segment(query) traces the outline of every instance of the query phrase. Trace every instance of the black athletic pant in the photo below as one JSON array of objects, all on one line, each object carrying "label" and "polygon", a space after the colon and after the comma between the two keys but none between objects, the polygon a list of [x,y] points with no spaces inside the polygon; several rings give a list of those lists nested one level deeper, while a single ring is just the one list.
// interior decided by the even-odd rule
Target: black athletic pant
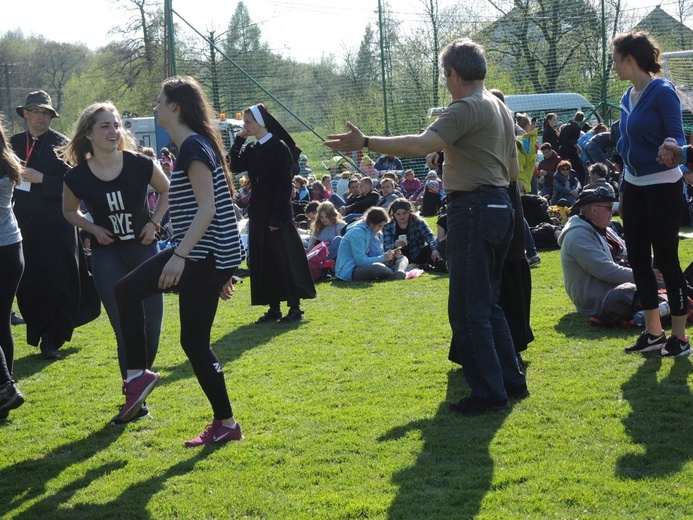
[{"label": "black athletic pant", "polygon": [[680,222],[684,204],[682,179],[675,183],[657,184],[645,186],[636,186],[624,181],[623,201],[620,210],[624,226],[624,235],[628,253],[628,260],[633,271],[634,279],[642,308],[650,311],[658,307],[658,285],[652,269],[652,254],[657,269],[662,273],[673,317],[687,314],[687,283],[680,266],[678,250]]},{"label": "black athletic pant", "polygon": [[[225,419],[233,415],[220,362],[210,347],[210,335],[219,300],[219,292],[232,275],[235,269],[217,270],[211,255],[204,260],[197,261],[186,259],[184,270],[177,288],[179,297],[180,337],[181,345],[191,363],[194,372],[213,409],[215,419]],[[168,248],[146,261],[118,282],[115,289],[127,359],[127,370],[144,369],[147,365],[147,356],[143,301],[146,297],[162,292],[158,287],[158,281],[165,265],[173,254],[173,249]]]},{"label": "black athletic pant", "polygon": [[11,327],[11,314],[12,306],[24,268],[24,262],[22,250],[22,241],[17,243],[0,247],[0,385],[5,384],[12,379],[14,355],[14,345]]}]

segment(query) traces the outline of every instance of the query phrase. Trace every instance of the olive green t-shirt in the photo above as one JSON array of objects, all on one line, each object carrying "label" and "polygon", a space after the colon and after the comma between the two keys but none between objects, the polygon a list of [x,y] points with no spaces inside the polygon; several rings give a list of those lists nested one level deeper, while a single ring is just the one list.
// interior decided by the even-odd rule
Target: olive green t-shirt
[{"label": "olive green t-shirt", "polygon": [[517,154],[514,131],[515,125],[510,111],[502,102],[487,90],[483,89],[469,96],[451,103],[446,110],[428,129],[437,133],[447,144],[444,150],[443,179],[445,192],[462,191],[471,191],[483,185],[506,187],[510,184],[510,169],[511,161],[517,161]]}]

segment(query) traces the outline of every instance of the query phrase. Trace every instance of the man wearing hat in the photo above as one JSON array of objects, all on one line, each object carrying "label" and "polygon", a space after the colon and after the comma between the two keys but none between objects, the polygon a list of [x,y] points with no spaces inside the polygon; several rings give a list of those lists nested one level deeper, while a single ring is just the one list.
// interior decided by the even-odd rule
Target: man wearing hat
[{"label": "man wearing hat", "polygon": [[45,359],[55,359],[60,357],[58,350],[64,342],[71,339],[79,304],[80,286],[79,280],[77,234],[76,229],[63,218],[62,211],[63,176],[70,168],[56,156],[56,149],[68,142],[66,137],[50,128],[52,119],[58,117],[57,111],[52,107],[51,98],[44,90],[29,93],[24,104],[16,108],[17,113],[26,120],[26,130],[11,137],[10,144],[25,166],[22,176],[22,185],[15,190],[14,212],[22,233],[25,268],[17,293],[17,298],[21,312],[26,322],[27,342],[34,346],[39,346]]},{"label": "man wearing hat", "polygon": [[304,177],[313,174],[312,169],[308,165],[308,157],[302,153],[299,157],[299,174]]},{"label": "man wearing hat", "polygon": [[608,183],[602,182],[587,185],[582,191],[572,208],[574,213],[580,212],[569,219],[558,238],[558,243],[561,248],[561,261],[566,292],[578,311],[598,318],[606,322],[612,322],[631,319],[638,306],[635,296],[636,289],[632,269],[626,264],[627,253],[624,241],[610,228],[613,204],[618,201],[613,189]]}]

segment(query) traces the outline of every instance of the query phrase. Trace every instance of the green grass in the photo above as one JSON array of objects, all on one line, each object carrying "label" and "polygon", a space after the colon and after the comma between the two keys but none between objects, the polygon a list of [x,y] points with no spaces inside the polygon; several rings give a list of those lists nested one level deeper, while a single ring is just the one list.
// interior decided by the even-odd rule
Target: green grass
[{"label": "green grass", "polygon": [[[238,285],[234,301],[221,303],[213,333],[214,348],[224,366],[235,412],[247,439],[218,448],[184,449],[183,442],[199,433],[211,419],[210,409],[179,346],[176,298],[166,295],[165,331],[156,365],[164,380],[148,401],[154,418],[124,427],[105,426],[122,402],[113,336],[105,316],[77,330],[61,361],[47,363],[23,339],[24,327],[14,327],[17,344],[15,375],[28,402],[0,426],[0,518],[45,519],[82,518],[250,518],[254,519],[335,518],[449,519],[468,518],[689,518],[693,512],[693,428],[692,365],[688,359],[666,360],[623,355],[622,347],[635,339],[639,331],[590,327],[568,302],[562,284],[558,251],[542,253],[542,265],[533,271],[533,326],[536,338],[525,354],[531,396],[507,412],[466,419],[447,412],[447,402],[461,398],[467,391],[461,371],[447,360],[450,333],[446,313],[447,277],[429,274],[413,280],[371,284],[319,283],[317,299],[305,303],[306,321],[294,326],[256,326],[251,323],[265,310],[249,306],[249,279]],[[693,257],[693,241],[682,241],[680,258],[685,266]]]}]

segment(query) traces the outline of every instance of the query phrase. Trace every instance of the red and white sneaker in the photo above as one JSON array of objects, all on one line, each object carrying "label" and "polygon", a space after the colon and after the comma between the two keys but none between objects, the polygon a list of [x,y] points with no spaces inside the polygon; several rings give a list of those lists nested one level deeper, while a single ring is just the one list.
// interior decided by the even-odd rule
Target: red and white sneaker
[{"label": "red and white sneaker", "polygon": [[209,444],[223,443],[234,440],[240,440],[244,438],[242,432],[240,423],[236,422],[235,427],[232,428],[224,425],[220,420],[214,419],[212,423],[206,427],[205,431],[197,437],[190,440],[185,443],[185,447],[194,447]]},{"label": "red and white sneaker", "polygon": [[120,411],[119,416],[123,422],[127,422],[133,419],[137,414],[142,406],[142,404],[146,399],[160,379],[160,375],[145,369],[142,374],[129,382],[124,382],[123,387],[123,392],[127,400]]}]

